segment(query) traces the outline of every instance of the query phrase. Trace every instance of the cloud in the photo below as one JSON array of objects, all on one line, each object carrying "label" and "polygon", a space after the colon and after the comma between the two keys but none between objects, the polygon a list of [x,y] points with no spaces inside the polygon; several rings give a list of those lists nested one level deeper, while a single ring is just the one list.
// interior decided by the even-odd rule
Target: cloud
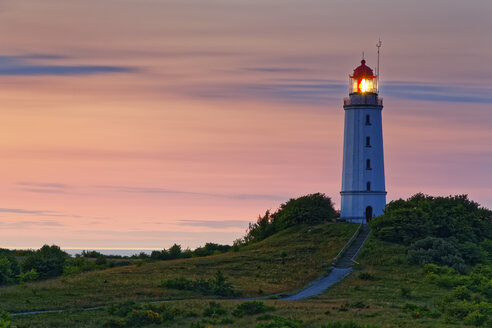
[{"label": "cloud", "polygon": [[37,193],[60,194],[65,194],[69,193],[68,191],[71,187],[67,185],[63,184],[55,183],[44,183],[24,182],[20,182],[16,184],[23,187],[17,189],[24,191]]},{"label": "cloud", "polygon": [[419,100],[439,102],[452,102],[475,103],[492,103],[492,90],[490,89],[470,86],[464,86],[460,84],[434,83],[405,82],[397,81],[390,81],[382,85],[384,92],[393,97],[402,99]]},{"label": "cloud", "polygon": [[316,104],[320,104],[325,103],[329,100],[333,100],[343,95],[346,88],[346,83],[333,82],[328,80],[324,81],[312,80],[291,80],[281,83],[278,79],[270,83],[235,83],[225,84],[190,86],[184,91],[187,95],[202,98],[221,99],[248,98],[265,99],[277,101]]},{"label": "cloud", "polygon": [[0,222],[0,227],[7,229],[11,228],[16,229],[23,229],[29,227],[59,227],[64,226],[63,224],[58,221],[52,220],[43,220],[35,221],[25,220],[21,220],[23,221],[7,222]]},{"label": "cloud", "polygon": [[62,216],[59,212],[55,211],[35,210],[30,210],[14,208],[0,208],[0,213],[24,214],[43,216]]},{"label": "cloud", "polygon": [[155,194],[174,194],[191,195],[209,197],[214,197],[230,199],[246,200],[255,199],[285,200],[288,198],[280,196],[275,195],[259,194],[227,194],[209,193],[188,191],[172,189],[149,187],[141,187],[119,186],[107,186],[96,186],[95,188],[107,190],[113,192],[132,193]]},{"label": "cloud", "polygon": [[257,72],[276,73],[294,73],[305,72],[309,72],[310,70],[303,68],[298,68],[278,67],[247,67],[249,68],[245,68],[242,70],[249,71]]},{"label": "cloud", "polygon": [[79,75],[99,74],[110,73],[122,73],[135,72],[136,68],[122,66],[100,65],[72,65],[46,64],[38,63],[39,60],[48,60],[50,61],[62,59],[66,59],[67,57],[57,55],[45,54],[32,54],[30,55],[8,56],[0,56],[0,75],[9,76],[33,76],[52,75],[56,76]]},{"label": "cloud", "polygon": [[189,226],[199,227],[214,228],[214,229],[221,228],[243,228],[247,227],[247,226],[250,221],[244,220],[224,220],[220,221],[216,220],[179,220],[180,225]]}]

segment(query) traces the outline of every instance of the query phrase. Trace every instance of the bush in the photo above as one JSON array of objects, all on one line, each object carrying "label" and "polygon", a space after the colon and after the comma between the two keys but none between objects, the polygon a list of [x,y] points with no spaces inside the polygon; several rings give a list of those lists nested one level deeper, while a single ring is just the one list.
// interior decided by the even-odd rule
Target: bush
[{"label": "bush", "polygon": [[459,250],[462,255],[463,259],[469,264],[472,265],[476,265],[476,264],[488,262],[488,255],[486,251],[485,251],[479,246],[471,242],[468,241],[466,242],[458,245]]},{"label": "bush", "polygon": [[46,279],[59,276],[63,273],[64,267],[65,262],[68,257],[68,254],[61,250],[58,246],[54,245],[51,246],[45,245],[42,248],[34,252],[26,257],[22,263],[22,271],[24,272],[28,271],[32,269],[39,273],[39,279]]},{"label": "bush", "polygon": [[275,317],[273,321],[265,323],[260,323],[255,327],[258,328],[300,328],[302,327],[301,322],[281,317]]},{"label": "bush", "polygon": [[133,265],[134,264],[130,261],[127,260],[123,261],[113,262],[109,262],[109,267],[117,267]]},{"label": "bush", "polygon": [[120,318],[111,318],[104,322],[104,323],[102,327],[105,328],[117,328],[126,327],[126,322],[124,319]]},{"label": "bush", "polygon": [[330,323],[326,325],[324,325],[320,328],[379,328],[379,326],[373,325],[368,325],[358,324],[352,321],[347,321],[349,322],[336,322]]},{"label": "bush", "polygon": [[257,301],[247,301],[249,302],[245,302],[238,304],[232,314],[237,317],[241,317],[245,315],[252,315],[261,314],[270,311],[274,311],[275,309],[274,307],[265,305],[263,302]]},{"label": "bush", "polygon": [[194,290],[196,282],[195,282],[184,277],[179,277],[177,278],[169,279],[162,282],[160,286],[171,289],[186,290]]},{"label": "bush", "polygon": [[204,309],[203,314],[206,317],[217,318],[227,313],[227,309],[220,304],[221,303],[214,302],[210,302],[208,307]]},{"label": "bush", "polygon": [[181,247],[180,245],[175,244],[170,248],[169,249],[169,253],[170,259],[175,259],[179,258],[182,252]]},{"label": "bush", "polygon": [[90,261],[83,257],[78,257],[74,258],[71,258],[66,260],[64,267],[63,274],[66,275],[73,275],[97,269],[97,268],[95,263]]},{"label": "bush", "polygon": [[163,319],[160,314],[151,310],[136,310],[134,309],[128,316],[126,320],[127,324],[131,327],[135,327],[147,325],[152,324],[159,324],[163,323]]},{"label": "bush", "polygon": [[464,323],[470,325],[476,326],[478,327],[483,326],[488,319],[488,315],[486,314],[480,313],[480,311],[476,310],[474,311],[469,313],[464,319]]},{"label": "bush", "polygon": [[103,254],[99,252],[94,250],[90,251],[86,250],[83,250],[81,254],[82,257],[91,258],[95,258],[104,257],[104,255]]},{"label": "bush", "polygon": [[12,283],[15,277],[11,261],[6,256],[2,256],[1,258],[0,256],[0,285],[3,285]]},{"label": "bush", "polygon": [[421,194],[416,194],[408,199],[392,201],[386,207],[383,215],[371,221],[371,231],[378,239],[408,245],[426,237],[446,238],[455,237],[459,243],[471,242],[478,243],[486,239],[492,239],[492,228],[490,222],[492,211],[481,207],[477,203],[470,201],[466,195],[443,197],[434,197]]},{"label": "bush", "polygon": [[469,289],[465,286],[459,286],[454,289],[453,295],[455,299],[463,301],[464,300],[470,300],[471,298],[471,293]]},{"label": "bush", "polygon": [[368,272],[361,272],[360,274],[359,272],[358,278],[362,280],[373,280],[376,278],[373,275]]},{"label": "bush", "polygon": [[103,255],[101,255],[97,257],[95,263],[98,267],[99,266],[105,267],[107,264],[107,258]]},{"label": "bush", "polygon": [[406,286],[400,286],[399,291],[401,296],[407,298],[409,298],[410,297],[412,293],[412,289],[410,287]]},{"label": "bush", "polygon": [[4,311],[0,313],[0,328],[10,328],[11,326],[11,317],[9,313]]},{"label": "bush", "polygon": [[455,269],[460,272],[466,271],[465,261],[464,261],[461,253],[455,243],[440,238],[428,237],[417,241],[408,248],[407,253],[409,263],[418,264],[430,264],[428,263],[453,267]]},{"label": "bush", "polygon": [[166,280],[161,283],[161,287],[173,289],[194,291],[199,292],[205,295],[215,295],[219,296],[228,297],[235,296],[236,294],[231,284],[223,274],[221,271],[218,271],[214,277],[214,278],[207,280],[200,279],[195,281],[182,277]]},{"label": "bush", "polygon": [[141,307],[145,310],[150,310],[155,312],[159,314],[164,322],[168,322],[174,320],[176,316],[185,312],[175,308],[169,306],[165,303],[150,303],[152,304],[147,304]]},{"label": "bush", "polygon": [[197,248],[192,252],[192,256],[199,257],[214,255],[214,254],[228,252],[231,248],[231,246],[227,245],[222,245],[214,243],[206,243],[205,246]]},{"label": "bush", "polygon": [[206,328],[208,327],[204,324],[199,322],[192,322],[189,327],[190,328]]},{"label": "bush", "polygon": [[122,317],[126,316],[129,313],[135,308],[137,307],[135,302],[131,301],[126,301],[119,303],[113,304],[108,307],[108,312],[113,315],[116,315]]},{"label": "bush", "polygon": [[30,269],[32,270],[22,273],[20,273],[17,277],[19,281],[19,283],[32,282],[38,280],[39,276],[39,274],[34,269]]}]

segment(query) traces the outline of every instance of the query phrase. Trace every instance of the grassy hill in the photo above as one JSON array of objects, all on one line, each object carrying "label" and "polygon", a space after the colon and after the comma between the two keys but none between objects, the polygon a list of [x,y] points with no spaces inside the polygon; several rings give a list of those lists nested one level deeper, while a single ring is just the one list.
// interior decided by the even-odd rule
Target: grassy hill
[{"label": "grassy hill", "polygon": [[347,223],[327,223],[313,226],[303,225],[286,229],[260,242],[243,247],[237,251],[208,257],[151,262],[141,262],[136,265],[89,272],[72,276],[65,276],[44,281],[0,288],[0,309],[13,312],[80,307],[91,307],[129,300],[136,301],[145,301],[169,299],[200,298],[204,296],[196,292],[170,289],[160,287],[163,280],[180,277],[191,279],[207,279],[213,277],[219,269],[227,277],[241,297],[261,296],[298,289],[325,272],[332,259],[354,232],[358,226]]},{"label": "grassy hill", "polygon": [[[237,317],[232,314],[244,300],[215,300],[226,312],[212,317],[203,315],[210,306],[210,300],[193,294],[154,288],[162,293],[158,297],[198,297],[198,299],[187,299],[161,303],[176,314],[172,320],[166,321],[161,325],[151,324],[142,327],[167,327],[206,328],[210,327],[263,328],[343,328],[424,327],[473,327],[468,325],[445,322],[435,305],[439,299],[449,293],[449,288],[440,287],[426,279],[422,266],[407,264],[404,246],[370,237],[359,259],[360,265],[356,267],[357,271],[318,297],[300,301],[262,300],[264,304],[276,309],[268,312]],[[257,290],[261,281],[276,281],[261,286],[269,293],[300,287],[309,280],[294,272],[307,269],[304,264],[292,257],[284,265],[277,259],[279,252],[276,248],[279,244],[289,243],[285,249],[298,255],[312,257],[307,261],[317,269],[309,270],[312,279],[324,272],[323,262],[315,259],[313,253],[324,254],[331,259],[336,253],[330,245],[343,245],[342,239],[347,238],[354,231],[355,225],[328,223],[311,228],[309,237],[304,236],[310,228],[292,229],[238,252],[205,258],[146,264],[141,267],[126,268],[127,281],[124,286],[136,286],[135,282],[129,283],[134,272],[152,274],[159,268],[166,271],[166,276],[176,276],[182,274],[185,268],[203,269],[211,275],[214,271],[211,266],[220,264],[221,268],[228,273],[236,286],[245,288],[245,295],[259,295]],[[35,327],[101,327],[110,320],[119,318],[106,307],[101,309],[88,311],[75,310],[62,313],[53,313],[14,317],[13,323]],[[60,289],[56,292],[48,286],[58,286],[60,280],[25,286],[27,299],[34,300],[31,289],[39,290],[39,298],[46,300],[61,297]],[[115,279],[126,272],[122,269],[97,273],[91,272],[85,276],[72,278],[83,281],[91,277],[107,277],[116,272]],[[266,271],[254,268],[241,273],[236,264],[230,265],[236,257],[243,258],[242,262],[248,266],[258,264]],[[146,300],[152,295],[134,294],[136,290],[119,294],[125,299]],[[101,301],[100,294],[90,292],[83,301]],[[353,322],[353,325],[341,326],[339,322]],[[406,308],[411,304],[420,308],[410,310]],[[273,267],[277,270],[275,274],[268,273]],[[2,300],[2,304],[18,304],[10,302]],[[17,292],[24,287],[15,287]],[[20,303],[21,308],[29,308]],[[109,297],[113,302],[118,299]],[[233,278],[235,272],[240,275]]]}]

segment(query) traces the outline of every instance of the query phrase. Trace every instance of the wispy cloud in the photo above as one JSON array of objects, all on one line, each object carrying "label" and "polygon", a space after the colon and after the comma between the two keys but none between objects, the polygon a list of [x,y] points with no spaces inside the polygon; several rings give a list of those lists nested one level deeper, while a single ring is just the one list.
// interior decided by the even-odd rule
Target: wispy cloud
[{"label": "wispy cloud", "polygon": [[155,194],[170,194],[193,195],[198,196],[213,197],[244,200],[258,199],[284,200],[288,198],[276,195],[258,194],[230,194],[210,193],[189,191],[173,189],[150,187],[142,187],[120,186],[109,186],[96,186],[96,188],[106,190],[112,192],[132,193]]},{"label": "wispy cloud", "polygon": [[426,83],[410,82],[393,81],[383,84],[384,92],[390,96],[402,99],[421,100],[439,102],[452,102],[475,103],[492,103],[492,89],[464,85],[452,84]]},{"label": "wispy cloud", "polygon": [[212,228],[216,229],[225,228],[244,228],[248,226],[249,221],[245,220],[188,220],[179,220],[180,225],[188,226],[201,227]]},{"label": "wispy cloud", "polygon": [[243,70],[248,71],[258,72],[273,73],[302,73],[311,71],[309,69],[301,68],[278,67],[248,67],[243,69]]},{"label": "wispy cloud", "polygon": [[55,211],[37,210],[32,210],[13,208],[0,208],[0,213],[1,213],[24,214],[42,216],[51,216],[55,217],[62,216],[59,212]]},{"label": "wispy cloud", "polygon": [[57,194],[64,194],[69,193],[70,186],[64,184],[56,183],[46,183],[24,182],[20,182],[16,185],[20,186],[19,190],[30,192],[38,193]]},{"label": "wispy cloud", "polygon": [[[65,59],[68,57],[50,54],[29,54],[31,55],[7,56],[0,56],[0,75],[13,76],[32,76],[53,75],[57,76],[80,75],[111,73],[119,73],[136,72],[135,68],[123,66],[101,65],[71,65],[53,64],[51,61]],[[48,65],[41,62],[46,60],[50,61]]]},{"label": "wispy cloud", "polygon": [[20,220],[22,221],[8,222],[0,222],[0,227],[4,229],[14,229],[37,228],[41,228],[46,227],[44,228],[55,227],[61,227],[65,225],[60,222],[55,220],[39,220],[35,221],[27,220]]},{"label": "wispy cloud", "polygon": [[[261,194],[253,194],[233,193],[229,194],[215,193],[199,192],[175,189],[171,189],[158,187],[138,187],[130,186],[108,185],[86,186],[74,186],[58,183],[19,182],[17,185],[23,187],[19,190],[30,192],[54,194],[66,194],[71,193],[73,189],[84,190],[91,190],[95,189],[101,191],[125,193],[148,194],[161,194],[188,195],[208,197],[213,197],[231,199],[246,200],[263,199],[278,200],[282,201],[287,199],[287,197],[277,195]],[[40,211],[32,211],[32,215]],[[78,217],[75,215],[67,215],[71,217]],[[17,209],[9,209],[14,211]]]},{"label": "wispy cloud", "polygon": [[202,98],[220,99],[241,98],[252,98],[263,99],[286,102],[291,102],[315,104],[326,103],[327,100],[333,99],[343,93],[347,84],[330,81],[302,80],[294,80],[290,79],[282,83],[277,81],[257,83],[240,83],[236,84],[202,85],[189,86],[184,92],[191,96]]}]

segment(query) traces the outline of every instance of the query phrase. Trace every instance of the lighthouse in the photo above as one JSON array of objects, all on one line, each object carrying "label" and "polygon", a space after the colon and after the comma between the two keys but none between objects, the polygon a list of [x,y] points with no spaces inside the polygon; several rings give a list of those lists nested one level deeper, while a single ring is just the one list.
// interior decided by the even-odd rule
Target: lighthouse
[{"label": "lighthouse", "polygon": [[343,161],[341,199],[341,209],[340,218],[349,222],[368,223],[374,217],[383,214],[386,203],[382,125],[382,114],[383,104],[382,99],[378,97],[378,78],[363,58],[360,66],[354,69],[353,74],[349,76],[349,97],[344,99],[344,110],[345,114],[344,133]]}]

